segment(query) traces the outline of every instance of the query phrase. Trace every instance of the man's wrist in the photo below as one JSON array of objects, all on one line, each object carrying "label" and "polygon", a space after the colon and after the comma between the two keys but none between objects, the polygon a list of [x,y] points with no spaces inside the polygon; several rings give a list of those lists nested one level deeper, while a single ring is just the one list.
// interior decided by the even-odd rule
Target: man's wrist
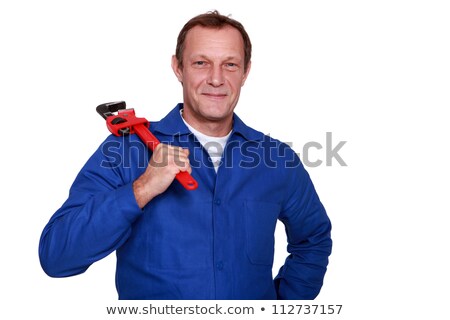
[{"label": "man's wrist", "polygon": [[133,191],[136,201],[136,202],[141,209],[157,195],[152,195],[147,189],[145,184],[138,178],[138,179],[133,182]]}]

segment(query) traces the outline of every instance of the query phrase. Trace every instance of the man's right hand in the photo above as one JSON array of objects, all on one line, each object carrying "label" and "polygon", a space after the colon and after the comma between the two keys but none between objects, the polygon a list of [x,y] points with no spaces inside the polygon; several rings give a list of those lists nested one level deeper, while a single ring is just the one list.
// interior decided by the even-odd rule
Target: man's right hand
[{"label": "man's right hand", "polygon": [[155,197],[165,191],[173,181],[178,173],[183,171],[192,172],[188,158],[190,150],[179,147],[160,143],[154,150],[148,166],[145,172],[137,179],[133,182],[133,190],[138,205],[141,209]]}]

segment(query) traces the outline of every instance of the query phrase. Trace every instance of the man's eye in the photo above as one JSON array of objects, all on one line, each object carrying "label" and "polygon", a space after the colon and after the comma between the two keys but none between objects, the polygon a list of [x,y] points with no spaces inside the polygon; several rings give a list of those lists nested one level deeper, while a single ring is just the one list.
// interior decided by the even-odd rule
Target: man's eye
[{"label": "man's eye", "polygon": [[197,61],[193,63],[195,64],[194,65],[198,66],[202,66],[206,64],[205,61]]},{"label": "man's eye", "polygon": [[238,64],[230,62],[228,63],[226,63],[225,66],[228,70],[232,71],[233,69],[233,71],[238,69],[238,67],[239,69]]}]

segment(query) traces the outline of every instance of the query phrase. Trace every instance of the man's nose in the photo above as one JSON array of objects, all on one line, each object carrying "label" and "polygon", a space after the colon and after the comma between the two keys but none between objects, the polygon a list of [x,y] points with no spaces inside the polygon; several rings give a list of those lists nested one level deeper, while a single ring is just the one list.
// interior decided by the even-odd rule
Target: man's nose
[{"label": "man's nose", "polygon": [[208,78],[208,84],[209,84],[215,87],[221,86],[224,82],[224,72],[221,66],[215,66],[210,69],[210,70]]}]

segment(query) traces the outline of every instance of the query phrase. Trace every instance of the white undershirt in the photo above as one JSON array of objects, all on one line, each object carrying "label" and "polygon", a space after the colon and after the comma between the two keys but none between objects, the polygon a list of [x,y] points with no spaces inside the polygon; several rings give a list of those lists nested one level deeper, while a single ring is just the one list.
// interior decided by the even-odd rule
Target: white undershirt
[{"label": "white undershirt", "polygon": [[214,166],[215,171],[217,172],[220,165],[222,156],[226,143],[228,139],[231,134],[231,130],[226,136],[220,137],[214,137],[206,135],[202,133],[195,129],[186,122],[182,116],[182,110],[180,110],[180,114],[184,122],[189,129],[194,135],[208,153]]}]

